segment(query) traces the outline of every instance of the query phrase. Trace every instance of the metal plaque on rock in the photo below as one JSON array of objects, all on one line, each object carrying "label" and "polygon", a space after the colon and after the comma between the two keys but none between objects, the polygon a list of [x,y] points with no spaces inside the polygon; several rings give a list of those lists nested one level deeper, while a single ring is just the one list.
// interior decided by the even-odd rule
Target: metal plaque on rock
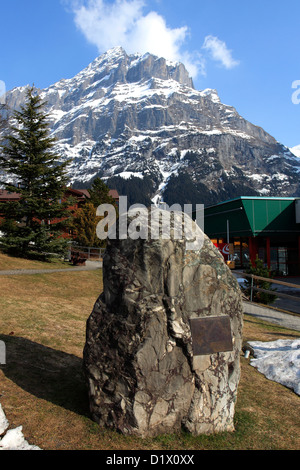
[{"label": "metal plaque on rock", "polygon": [[192,339],[192,344],[194,356],[201,355],[207,355],[219,352],[233,351],[232,336],[230,322],[230,317],[223,315],[225,316],[216,316],[197,318],[190,319]]}]

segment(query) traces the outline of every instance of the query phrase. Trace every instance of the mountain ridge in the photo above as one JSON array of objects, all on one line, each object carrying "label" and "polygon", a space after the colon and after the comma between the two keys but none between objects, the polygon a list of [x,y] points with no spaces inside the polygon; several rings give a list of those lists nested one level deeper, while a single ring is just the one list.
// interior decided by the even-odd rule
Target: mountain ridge
[{"label": "mountain ridge", "polygon": [[[183,64],[168,61],[150,54],[128,54],[119,46],[104,53],[72,78],[63,79],[43,90],[37,90],[43,101],[47,101],[46,109],[49,114],[51,133],[57,140],[55,148],[63,160],[73,158],[70,170],[70,181],[75,186],[88,186],[96,175],[128,192],[135,178],[140,182],[141,195],[149,202],[185,203],[194,202],[209,204],[240,195],[272,195],[300,196],[299,174],[300,162],[292,152],[261,128],[244,119],[233,107],[222,103],[216,90],[210,89],[197,91]],[[18,108],[24,99],[26,87],[20,87],[7,92],[7,103],[12,108]],[[137,193],[134,202],[141,202]],[[180,194],[180,201],[175,199]]]}]

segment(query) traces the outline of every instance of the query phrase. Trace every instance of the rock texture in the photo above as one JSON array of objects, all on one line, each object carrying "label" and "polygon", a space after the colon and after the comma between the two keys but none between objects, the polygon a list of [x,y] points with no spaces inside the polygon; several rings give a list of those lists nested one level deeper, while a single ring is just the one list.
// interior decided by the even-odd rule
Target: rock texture
[{"label": "rock texture", "polygon": [[[202,234],[204,241],[202,249],[196,251],[186,250],[186,240],[162,239],[110,240],[105,255],[103,268],[104,290],[98,299],[87,322],[86,341],[84,352],[84,369],[87,380],[92,418],[102,426],[113,428],[125,433],[147,436],[176,431],[182,428],[194,434],[209,433],[234,430],[233,420],[240,373],[239,361],[242,339],[242,303],[238,284],[217,250],[207,237]],[[233,350],[198,356],[193,355],[193,340],[189,321],[194,318],[222,315],[230,317]]]}]

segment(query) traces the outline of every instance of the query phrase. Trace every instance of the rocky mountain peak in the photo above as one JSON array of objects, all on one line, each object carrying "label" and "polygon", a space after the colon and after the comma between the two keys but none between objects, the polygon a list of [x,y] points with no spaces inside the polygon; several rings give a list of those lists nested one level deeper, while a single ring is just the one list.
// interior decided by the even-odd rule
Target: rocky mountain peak
[{"label": "rocky mountain peak", "polygon": [[105,78],[108,84],[120,82],[121,83],[131,83],[145,81],[154,78],[165,80],[171,79],[176,81],[180,84],[193,88],[193,82],[188,72],[182,63],[168,61],[162,57],[158,57],[150,53],[142,54],[137,53],[128,55],[124,49],[118,46],[111,49],[98,57],[78,75],[81,77],[94,75],[95,79]]},{"label": "rocky mountain peak", "polygon": [[[291,151],[262,129],[247,121],[232,107],[222,103],[216,90],[210,89],[199,91],[194,88],[192,80],[183,64],[172,62],[149,53],[145,54],[127,54],[122,47],[115,47],[96,58],[93,62],[72,78],[63,79],[43,90],[36,90],[47,104],[52,136],[57,138],[56,150],[63,160],[71,157],[73,161],[70,170],[70,181],[74,186],[88,187],[94,177],[99,176],[121,193],[130,195],[134,186],[136,202],[163,200],[168,203],[213,203],[241,195],[286,196],[300,196],[300,161]],[[19,87],[7,93],[7,105],[16,110],[24,101],[27,87]]]}]

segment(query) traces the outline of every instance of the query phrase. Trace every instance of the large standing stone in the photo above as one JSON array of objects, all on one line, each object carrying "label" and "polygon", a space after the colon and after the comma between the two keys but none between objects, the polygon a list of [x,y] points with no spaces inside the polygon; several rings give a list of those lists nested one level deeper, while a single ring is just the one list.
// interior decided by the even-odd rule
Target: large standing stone
[{"label": "large standing stone", "polygon": [[[240,373],[239,361],[242,339],[242,304],[239,286],[220,254],[205,235],[202,249],[196,251],[186,250],[186,240],[162,239],[112,240],[108,242],[103,264],[104,291],[99,297],[87,322],[86,342],[84,350],[84,368],[88,384],[92,418],[100,424],[123,432],[146,436],[175,431],[182,428],[194,434],[209,433],[234,430],[233,420]],[[232,347],[222,351],[222,343],[207,345],[216,348],[218,352],[195,355],[194,348],[196,339],[191,332],[191,320],[210,317],[210,324],[217,326],[220,316],[229,317],[229,333],[232,340]],[[205,338],[206,332],[200,322],[197,328]]]}]

